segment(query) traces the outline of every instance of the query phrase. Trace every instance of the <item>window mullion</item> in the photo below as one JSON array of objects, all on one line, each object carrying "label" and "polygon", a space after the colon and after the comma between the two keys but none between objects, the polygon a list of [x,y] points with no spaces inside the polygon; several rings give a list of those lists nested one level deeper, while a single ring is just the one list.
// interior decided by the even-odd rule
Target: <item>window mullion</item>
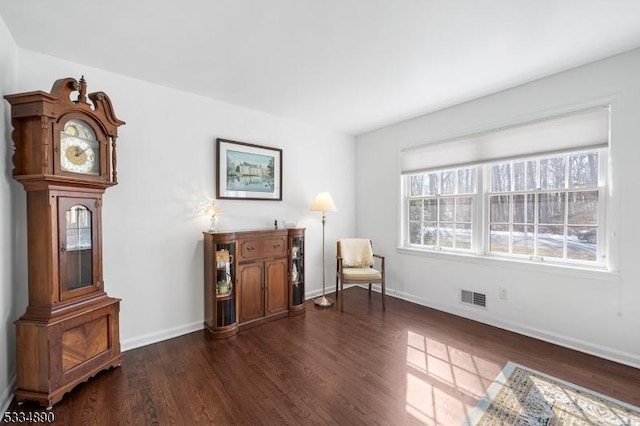
[{"label": "window mullion", "polygon": [[[563,259],[568,259],[568,245],[569,243],[568,236],[569,208],[569,191],[565,189],[564,200],[564,221],[563,234],[564,232],[563,241]],[[567,180],[569,178],[567,173]],[[568,169],[567,172],[568,174]]]},{"label": "window mullion", "polygon": [[[440,234],[441,218],[440,214],[441,208],[441,197],[439,193],[436,196],[436,204],[435,237],[435,243],[436,247],[440,247]],[[440,188],[438,188],[438,192],[439,192]]]},{"label": "window mullion", "polygon": [[565,158],[565,177],[564,186],[565,190],[564,203],[564,221],[563,234],[564,232],[563,241],[563,259],[569,259],[568,245],[569,243],[568,237],[569,209],[569,204],[570,172],[570,155],[566,153]]},{"label": "window mullion", "polygon": [[[513,237],[514,225],[513,227],[514,221],[513,215],[514,207],[514,200],[513,187],[512,185],[512,190],[508,197],[508,207],[509,211],[508,218],[509,221],[508,226],[509,233],[508,234],[508,253],[513,255]],[[512,174],[513,172],[513,165],[512,167]],[[512,181],[513,186],[513,180]]]},{"label": "window mullion", "polygon": [[483,238],[484,238],[482,209],[484,208],[484,203],[483,199],[484,195],[484,176],[483,176],[485,165],[476,166],[474,171],[475,177],[475,182],[473,202],[471,231],[472,233],[472,250],[477,254],[483,254],[482,246]]},{"label": "window mullion", "polygon": [[425,199],[421,197],[420,201],[421,199],[420,207],[421,205],[420,214],[421,214],[419,224],[420,222],[420,234],[419,232],[420,242],[423,243],[424,241],[424,226],[425,220],[424,222],[425,214]]},{"label": "window mullion", "polygon": [[534,225],[533,229],[534,235],[534,253],[533,255],[534,259],[541,258],[539,254],[539,211],[540,207],[539,204],[541,191],[542,179],[541,172],[541,163],[540,158],[536,158],[536,185],[537,187],[534,193]]},{"label": "window mullion", "polygon": [[[598,242],[598,249],[597,256],[603,263],[608,264],[609,262],[605,254],[609,252],[609,238],[606,238],[606,233],[608,230],[610,224],[607,220],[606,212],[607,212],[610,193],[609,187],[604,185],[609,181],[610,177],[607,160],[609,157],[605,154],[606,150],[602,148],[599,152],[599,171],[597,188],[598,190],[598,217],[596,237]],[[605,243],[601,245],[600,240]]]},{"label": "window mullion", "polygon": [[472,230],[474,249],[475,253],[481,255],[486,255],[486,243],[488,215],[484,214],[488,205],[488,184],[487,173],[488,165],[486,164],[481,165],[477,166],[476,171],[477,178],[476,181],[476,190],[475,205],[473,211],[473,219]]}]

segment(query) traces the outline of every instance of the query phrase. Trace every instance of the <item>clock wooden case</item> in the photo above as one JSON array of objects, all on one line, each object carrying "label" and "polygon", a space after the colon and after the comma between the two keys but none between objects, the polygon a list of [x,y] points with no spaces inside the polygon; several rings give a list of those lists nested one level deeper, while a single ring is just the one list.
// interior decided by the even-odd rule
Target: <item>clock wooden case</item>
[{"label": "clock wooden case", "polygon": [[11,105],[12,135],[15,151],[13,157],[13,177],[23,185],[27,193],[28,287],[29,303],[24,315],[16,321],[17,373],[16,400],[33,400],[49,408],[78,384],[87,380],[102,370],[120,365],[119,318],[119,299],[108,296],[104,289],[102,259],[102,197],[106,188],[117,184],[116,161],[117,128],[125,123],[116,117],[109,97],[103,92],[87,94],[85,79],[64,78],[56,81],[50,92],[37,91],[4,96]]}]

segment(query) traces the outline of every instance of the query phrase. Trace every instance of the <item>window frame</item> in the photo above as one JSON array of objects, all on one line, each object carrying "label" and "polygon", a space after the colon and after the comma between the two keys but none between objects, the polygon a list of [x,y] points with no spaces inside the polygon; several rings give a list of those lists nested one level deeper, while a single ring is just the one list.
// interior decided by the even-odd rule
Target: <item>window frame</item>
[{"label": "window frame", "polygon": [[[404,232],[403,239],[405,247],[423,250],[432,250],[456,252],[469,254],[474,252],[475,244],[474,221],[476,221],[478,202],[478,168],[475,166],[464,166],[460,167],[451,167],[420,173],[413,173],[405,175],[404,198],[405,199],[404,206],[406,212],[404,215]],[[411,201],[416,200],[423,200],[423,202],[428,199],[436,200],[436,219],[432,221],[424,221],[424,209],[420,223],[431,222],[436,223],[436,244],[429,245],[412,243],[410,236],[412,222],[416,222],[411,219]],[[454,232],[452,246],[440,245],[440,223],[452,223],[455,230],[458,224],[470,224],[471,236],[469,242],[469,248],[460,248],[456,247],[455,231]],[[436,172],[438,176],[437,193],[432,195],[411,195],[411,177],[420,174],[424,175]],[[471,198],[470,215],[470,222],[458,221],[456,216],[456,200],[462,198]],[[473,171],[473,182],[471,186],[472,192],[467,192],[459,193],[459,176],[458,172],[465,169],[469,169]],[[444,199],[452,199],[454,207],[453,210],[453,221],[440,220],[440,201]],[[454,185],[455,189],[452,193],[443,194],[441,190],[441,176],[448,172],[453,172],[455,175]]]},{"label": "window frame", "polygon": [[[421,253],[445,253],[453,255],[531,264],[544,264],[560,267],[610,271],[611,266],[609,257],[610,243],[607,233],[607,228],[610,222],[609,200],[611,189],[610,173],[608,168],[611,154],[609,147],[590,148],[586,147],[559,153],[534,154],[510,159],[502,159],[465,166],[449,167],[402,174],[402,199],[400,233],[401,249]],[[507,253],[491,253],[490,248],[490,196],[500,194],[510,196],[517,194],[533,194],[537,198],[540,193],[560,192],[566,195],[582,191],[598,191],[597,222],[597,237],[595,261],[567,258],[567,239],[569,235],[567,228],[572,225],[568,222],[568,201],[565,200],[564,222],[561,224],[564,228],[563,257],[559,258],[531,255]],[[472,218],[471,227],[472,236],[470,249],[457,249],[450,247],[428,246],[410,243],[410,200],[421,197],[410,196],[410,177],[420,174],[462,169],[466,167],[475,167],[475,192],[473,196]],[[561,155],[569,155],[583,152],[598,152],[598,181],[595,187],[586,188],[572,187],[566,183],[562,188],[543,190],[513,191],[497,193],[490,191],[491,179],[490,180],[491,164],[524,161],[534,159],[539,166],[541,159]],[[538,205],[536,200],[534,207],[536,214]],[[536,217],[535,225],[536,229],[539,224]],[[539,184],[540,170],[537,170]],[[508,226],[513,227],[512,219]],[[533,239],[537,239],[536,233]]]}]

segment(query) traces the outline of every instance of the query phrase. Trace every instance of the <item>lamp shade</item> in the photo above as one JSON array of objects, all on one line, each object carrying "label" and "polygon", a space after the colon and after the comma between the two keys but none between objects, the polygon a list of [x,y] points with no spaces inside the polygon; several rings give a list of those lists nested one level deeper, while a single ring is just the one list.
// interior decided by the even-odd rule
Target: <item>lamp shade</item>
[{"label": "lamp shade", "polygon": [[320,211],[325,212],[329,211],[333,212],[337,211],[337,209],[330,193],[326,192],[322,192],[317,195],[315,199],[311,205],[309,211]]}]

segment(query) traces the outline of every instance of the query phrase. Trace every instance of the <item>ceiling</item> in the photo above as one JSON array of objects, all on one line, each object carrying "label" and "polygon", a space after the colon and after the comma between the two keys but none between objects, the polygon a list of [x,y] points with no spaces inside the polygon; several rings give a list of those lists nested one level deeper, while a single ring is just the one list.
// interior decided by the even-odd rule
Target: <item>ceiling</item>
[{"label": "ceiling", "polygon": [[21,0],[0,2],[0,13],[19,47],[120,74],[350,134],[357,134],[467,101],[640,46],[640,0],[190,0],[121,0],[99,1],[75,0]]}]

